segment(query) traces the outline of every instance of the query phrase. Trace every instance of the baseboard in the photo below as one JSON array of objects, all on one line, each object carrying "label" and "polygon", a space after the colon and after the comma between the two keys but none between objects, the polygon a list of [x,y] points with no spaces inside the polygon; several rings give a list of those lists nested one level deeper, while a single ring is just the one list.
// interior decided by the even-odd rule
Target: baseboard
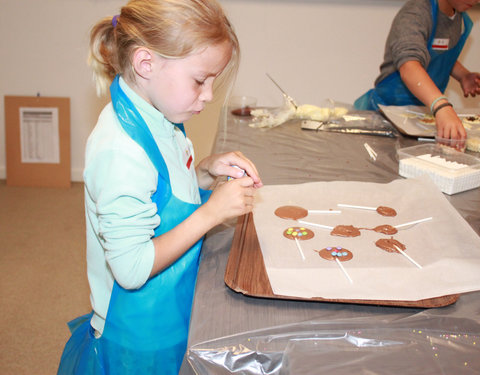
[{"label": "baseboard", "polygon": [[[71,181],[74,182],[83,182],[83,168],[73,168],[71,172]],[[6,167],[4,166],[0,166],[0,179],[6,179]]]}]

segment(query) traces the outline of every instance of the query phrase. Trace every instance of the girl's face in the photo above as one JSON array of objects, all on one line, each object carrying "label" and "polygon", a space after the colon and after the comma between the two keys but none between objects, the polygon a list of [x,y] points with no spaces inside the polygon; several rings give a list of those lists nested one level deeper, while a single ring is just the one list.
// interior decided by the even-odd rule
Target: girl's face
[{"label": "girl's face", "polygon": [[204,108],[207,102],[211,101],[213,97],[213,84],[215,79],[224,69],[231,58],[232,50],[229,41],[220,44],[209,46],[192,55],[179,59],[166,59],[154,53],[152,63],[152,73],[144,88],[142,96],[171,122],[176,123],[182,123],[188,120],[195,114],[199,114]]}]

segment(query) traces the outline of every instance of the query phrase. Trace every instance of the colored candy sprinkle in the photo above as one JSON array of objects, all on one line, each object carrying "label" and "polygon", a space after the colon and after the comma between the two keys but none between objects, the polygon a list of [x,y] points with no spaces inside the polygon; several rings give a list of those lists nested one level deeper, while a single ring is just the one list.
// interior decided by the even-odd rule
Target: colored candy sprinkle
[{"label": "colored candy sprinkle", "polygon": [[334,248],[332,247],[328,247],[324,248],[328,251],[331,251],[331,255],[334,256],[340,257],[344,256],[348,256],[348,252],[346,251],[339,251],[343,249],[343,248],[339,246],[338,246]]}]

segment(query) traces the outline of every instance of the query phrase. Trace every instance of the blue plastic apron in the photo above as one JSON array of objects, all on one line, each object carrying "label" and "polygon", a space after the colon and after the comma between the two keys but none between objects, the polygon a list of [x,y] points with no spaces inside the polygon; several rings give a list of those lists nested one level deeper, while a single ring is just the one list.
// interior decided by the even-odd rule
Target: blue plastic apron
[{"label": "blue plastic apron", "polygon": [[[428,43],[428,51],[431,57],[430,62],[426,70],[428,74],[440,91],[444,92],[447,86],[451,72],[464,46],[466,40],[472,28],[473,23],[466,12],[462,13],[464,24],[464,31],[455,47],[444,52],[440,52],[433,49],[432,46],[435,35],[437,24],[438,4],[436,0],[431,0],[433,27]],[[379,110],[378,104],[402,106],[405,105],[423,105],[409,90],[403,82],[398,71],[396,71],[377,84],[375,88],[370,90],[354,102],[354,108],[361,110]]]},{"label": "blue plastic apron", "polygon": [[[91,313],[77,319],[69,323],[73,335],[65,347],[58,374],[143,374],[178,374],[187,345],[188,330],[201,248],[202,238],[171,266],[152,278],[142,288],[135,290],[126,290],[115,282],[113,288],[103,334],[99,339],[95,339],[90,324]],[[151,199],[156,203],[162,223],[155,229],[155,237],[168,231],[187,218],[199,205],[184,202],[178,199],[172,194],[168,170],[161,154],[145,122],[120,87],[117,76],[111,86],[112,103],[123,128],[138,144],[144,148],[159,174],[157,190]],[[209,198],[210,192],[200,190],[202,202]],[[178,126],[184,132],[183,125]]]}]

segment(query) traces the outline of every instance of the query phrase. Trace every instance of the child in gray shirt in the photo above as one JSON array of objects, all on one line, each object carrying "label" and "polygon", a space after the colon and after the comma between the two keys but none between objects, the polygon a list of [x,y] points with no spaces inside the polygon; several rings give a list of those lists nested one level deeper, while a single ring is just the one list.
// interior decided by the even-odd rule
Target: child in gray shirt
[{"label": "child in gray shirt", "polygon": [[436,120],[438,137],[461,139],[467,137],[461,121],[448,100],[443,94],[451,74],[461,85],[465,96],[480,94],[480,74],[470,72],[457,60],[472,27],[472,22],[465,11],[479,0],[408,0],[394,19],[385,47],[384,61],[380,67],[380,74],[375,81],[375,88],[366,93],[355,102],[355,108],[377,110],[378,104],[389,105],[424,105],[430,108]]}]

